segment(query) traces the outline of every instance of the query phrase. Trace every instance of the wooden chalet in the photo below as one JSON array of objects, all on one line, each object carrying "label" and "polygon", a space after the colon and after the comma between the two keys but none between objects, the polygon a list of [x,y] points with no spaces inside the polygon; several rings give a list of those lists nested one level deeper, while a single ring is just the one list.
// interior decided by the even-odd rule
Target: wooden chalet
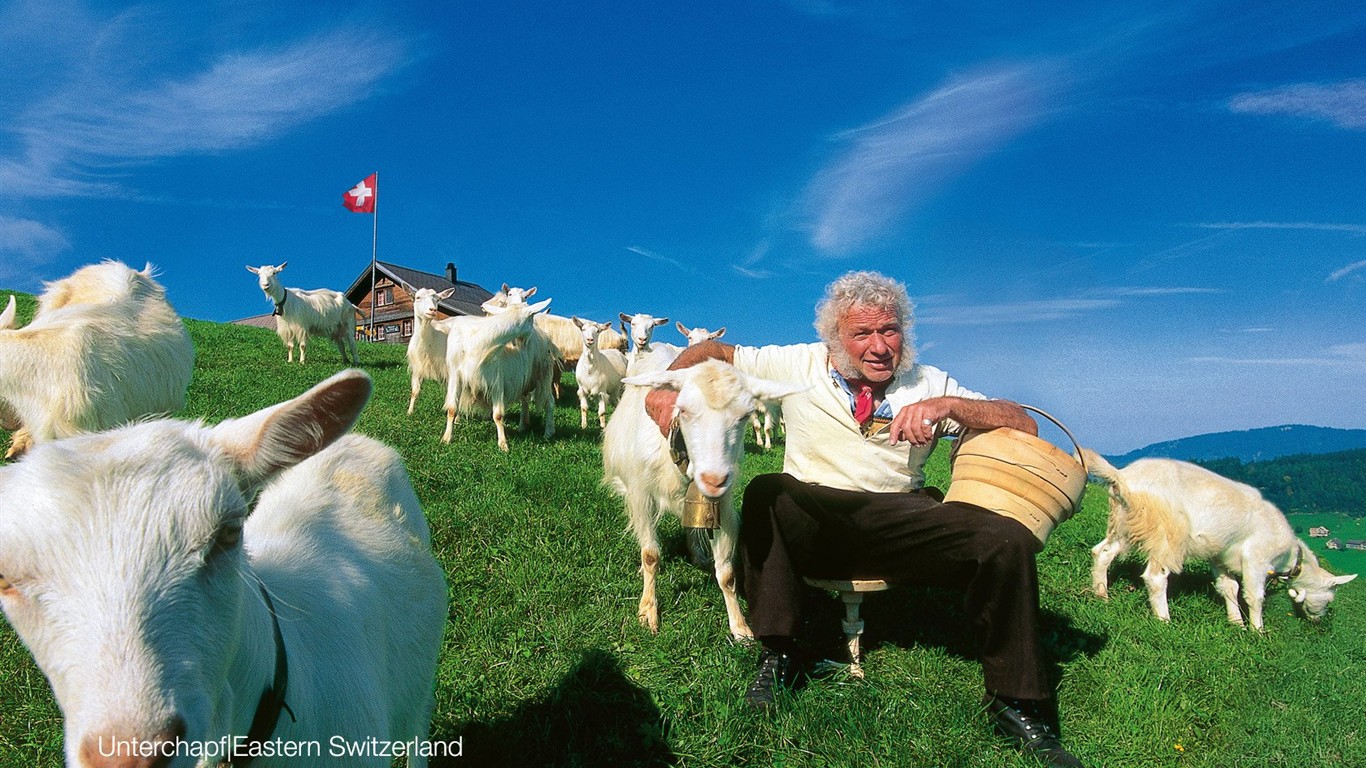
[{"label": "wooden chalet", "polygon": [[[452,295],[438,304],[438,311],[442,318],[460,315],[483,316],[481,304],[494,295],[481,286],[458,280],[455,264],[447,262],[444,274],[428,273],[377,260],[374,265],[373,290],[371,268],[368,264],[345,293],[346,297],[359,308],[366,319],[357,323],[357,339],[406,344],[413,334],[413,295],[419,288],[430,288],[438,293],[451,288],[456,289]],[[372,306],[374,310],[373,335],[369,335]]]},{"label": "wooden chalet", "polygon": [[1327,538],[1330,534],[1330,530],[1324,526],[1318,526],[1316,527],[1311,527],[1308,532],[1308,536],[1315,538]]}]

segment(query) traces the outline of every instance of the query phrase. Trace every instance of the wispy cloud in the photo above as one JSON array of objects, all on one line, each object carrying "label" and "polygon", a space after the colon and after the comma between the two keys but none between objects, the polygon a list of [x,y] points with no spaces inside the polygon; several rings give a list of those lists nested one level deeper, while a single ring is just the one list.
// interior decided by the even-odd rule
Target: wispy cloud
[{"label": "wispy cloud", "polygon": [[[266,144],[307,122],[366,99],[405,62],[404,44],[395,38],[345,27],[272,48],[226,53],[192,71],[177,73],[130,71],[124,61],[78,68],[39,102],[24,105],[10,126],[23,148],[18,156],[0,157],[0,180],[11,194],[32,197],[120,194],[119,178],[111,173],[174,156],[221,153]],[[117,38],[138,34],[139,26],[112,22],[98,33]]]},{"label": "wispy cloud", "polygon": [[682,271],[694,274],[696,270],[671,257],[637,246],[628,246],[624,249],[644,257],[670,265]]},{"label": "wispy cloud", "polygon": [[844,147],[808,182],[798,208],[814,248],[827,255],[845,255],[884,234],[907,211],[936,191],[941,183],[1042,120],[1064,78],[1057,65],[1038,63],[990,69],[954,77],[937,89],[868,124],[834,137]]},{"label": "wispy cloud", "polygon": [[1345,129],[1366,129],[1366,78],[1333,83],[1304,83],[1238,94],[1228,101],[1229,110],[1238,113],[1261,114],[1279,114],[1325,120]]},{"label": "wispy cloud", "polygon": [[972,304],[958,303],[945,297],[922,297],[918,314],[918,321],[927,325],[1000,325],[1063,320],[1122,306],[1130,299],[1169,296],[1212,294],[1223,293],[1217,289],[1189,287],[1119,287],[1091,291],[1079,296],[993,304]]},{"label": "wispy cloud", "polygon": [[0,279],[10,280],[27,278],[30,270],[49,261],[58,254],[70,248],[70,243],[63,233],[37,221],[0,215]]},{"label": "wispy cloud", "polygon": [[1300,366],[1366,368],[1366,342],[1350,342],[1330,346],[1313,356],[1244,358],[1211,356],[1186,358],[1190,362],[1208,364],[1282,366]]},{"label": "wispy cloud", "polygon": [[1366,269],[1366,260],[1362,260],[1345,266],[1331,273],[1326,282],[1336,281],[1359,270]]},{"label": "wispy cloud", "polygon": [[1199,223],[1192,225],[1198,228],[1222,230],[1245,230],[1260,229],[1283,230],[1306,230],[1340,232],[1345,232],[1353,234],[1366,234],[1366,225],[1358,224],[1311,222],[1279,222],[1254,221],[1250,222],[1221,222]]}]

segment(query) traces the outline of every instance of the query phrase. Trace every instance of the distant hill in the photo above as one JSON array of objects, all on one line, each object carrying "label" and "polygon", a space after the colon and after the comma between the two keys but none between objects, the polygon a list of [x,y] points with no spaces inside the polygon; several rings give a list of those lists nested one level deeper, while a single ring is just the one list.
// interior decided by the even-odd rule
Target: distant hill
[{"label": "distant hill", "polygon": [[1205,434],[1152,444],[1123,455],[1105,457],[1121,468],[1137,458],[1152,457],[1164,457],[1191,461],[1235,458],[1242,462],[1265,461],[1281,457],[1302,454],[1318,454],[1366,448],[1366,429],[1342,429],[1303,425],[1284,425],[1248,430]]},{"label": "distant hill", "polygon": [[1258,488],[1265,497],[1284,512],[1333,512],[1357,518],[1366,517],[1366,448],[1323,454],[1302,454],[1265,461],[1244,463],[1232,458],[1199,461],[1202,465],[1217,473]]}]

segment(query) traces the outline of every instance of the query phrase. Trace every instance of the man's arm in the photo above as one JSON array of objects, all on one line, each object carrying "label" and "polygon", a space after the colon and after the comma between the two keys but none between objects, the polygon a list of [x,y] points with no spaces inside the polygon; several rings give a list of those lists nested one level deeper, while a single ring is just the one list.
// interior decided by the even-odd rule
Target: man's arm
[{"label": "man's arm", "polygon": [[[735,346],[710,340],[685,348],[667,370],[676,370],[690,367],[709,359],[718,359],[733,364]],[[677,395],[677,391],[664,389],[654,389],[645,397],[645,408],[650,416],[659,426],[662,434],[667,436]]]},{"label": "man's arm", "polygon": [[933,438],[937,424],[945,418],[950,418],[969,429],[984,430],[1005,426],[1037,436],[1037,425],[1018,404],[1007,400],[982,400],[954,397],[936,397],[907,405],[896,414],[889,428],[889,444],[894,445],[902,439],[914,445],[927,445]]}]

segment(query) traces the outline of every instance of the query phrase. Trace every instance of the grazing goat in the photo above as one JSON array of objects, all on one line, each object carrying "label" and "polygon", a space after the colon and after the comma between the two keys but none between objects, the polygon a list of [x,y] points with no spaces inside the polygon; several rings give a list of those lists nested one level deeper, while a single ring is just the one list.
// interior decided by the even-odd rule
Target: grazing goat
[{"label": "grazing goat", "polygon": [[[624,380],[629,386],[603,432],[604,482],[623,498],[631,528],[639,545],[644,586],[638,609],[638,620],[652,632],[658,632],[659,623],[655,581],[660,555],[656,526],[664,513],[682,514],[686,490],[691,480],[706,498],[718,501],[720,529],[712,541],[714,572],[724,598],[730,632],[737,640],[753,637],[736,598],[733,560],[739,525],[730,490],[739,478],[746,418],[757,406],[759,399],[781,398],[798,390],[789,386],[747,376],[725,362],[709,360],[691,367],[632,376]],[[687,467],[682,471],[671,456],[670,443],[644,409],[645,396],[655,387],[679,391],[672,420],[686,450]]]},{"label": "grazing goat", "polygon": [[656,327],[667,324],[669,318],[656,318],[648,314],[638,313],[634,315],[619,313],[622,330],[631,339],[632,348],[628,356],[628,374],[633,375],[662,370],[668,367],[683,349],[679,346],[661,342],[653,343],[652,336]]},{"label": "grazing goat", "polygon": [[545,412],[544,437],[548,439],[554,435],[554,402],[552,386],[557,369],[558,356],[548,336],[535,326],[533,318],[551,303],[547,300],[534,305],[514,304],[504,308],[493,307],[494,315],[462,327],[462,332],[453,331],[447,347],[449,374],[445,406],[447,415],[446,426],[442,441],[449,444],[457,414],[490,408],[497,432],[499,449],[509,452],[504,423],[505,408],[509,402],[521,401],[520,427],[525,430],[530,424],[530,401],[533,397]]},{"label": "grazing goat", "polygon": [[275,307],[277,333],[288,349],[288,362],[293,362],[295,344],[299,349],[300,364],[304,364],[308,339],[311,334],[329,338],[337,345],[344,364],[359,364],[356,350],[355,320],[363,317],[355,306],[341,293],[330,289],[305,290],[283,287],[276,275],[288,266],[286,261],[278,266],[245,267],[249,271],[258,275],[260,288]]},{"label": "grazing goat", "polygon": [[1181,572],[1186,559],[1194,557],[1209,560],[1216,574],[1215,587],[1225,601],[1229,622],[1244,625],[1238,597],[1240,580],[1250,625],[1262,632],[1265,583],[1272,575],[1289,583],[1288,593],[1302,614],[1313,621],[1322,617],[1334,596],[1334,588],[1353,580],[1357,575],[1333,576],[1321,567],[1311,549],[1297,538],[1282,513],[1255,489],[1188,462],[1157,458],[1139,459],[1120,471],[1092,450],[1082,450],[1089,472],[1109,485],[1110,507],[1106,538],[1093,548],[1092,588],[1099,597],[1108,598],[1108,566],[1134,545],[1148,558],[1143,576],[1153,613],[1162,621],[1171,621],[1167,601],[1167,576]]},{"label": "grazing goat", "polygon": [[598,323],[575,316],[571,319],[582,331],[583,353],[576,365],[575,369],[581,415],[581,429],[587,429],[589,401],[593,396],[598,398],[598,420],[600,427],[606,427],[606,411],[609,401],[619,400],[623,390],[622,380],[626,374],[627,360],[621,351],[613,349],[599,349],[600,334],[610,327],[610,323]]},{"label": "grazing goat", "polygon": [[48,284],[39,299],[36,315],[27,327],[14,329],[16,307],[13,296],[0,316],[0,427],[15,431],[7,457],[16,457],[38,442],[117,426],[148,415],[169,413],[182,407],[193,368],[194,348],[184,325],[166,299],[164,289],[153,279],[150,265],[140,272],[115,261],[83,267],[68,277]]},{"label": "grazing goat", "polygon": [[[349,369],[284,403],[217,426],[163,419],[40,445],[22,463],[0,468],[0,607],[49,680],[63,714],[66,764],[75,768],[153,768],[229,765],[236,753],[239,765],[255,754],[252,768],[321,768],[342,764],[328,752],[338,745],[426,741],[433,700],[433,683],[448,608],[443,572],[432,553],[427,524],[397,452],[365,436],[345,436],[372,390],[368,375]],[[316,754],[289,758],[269,747],[317,741],[325,746]],[[390,768],[390,756],[350,757],[345,765]],[[410,768],[428,765],[422,753],[408,756]]]}]

